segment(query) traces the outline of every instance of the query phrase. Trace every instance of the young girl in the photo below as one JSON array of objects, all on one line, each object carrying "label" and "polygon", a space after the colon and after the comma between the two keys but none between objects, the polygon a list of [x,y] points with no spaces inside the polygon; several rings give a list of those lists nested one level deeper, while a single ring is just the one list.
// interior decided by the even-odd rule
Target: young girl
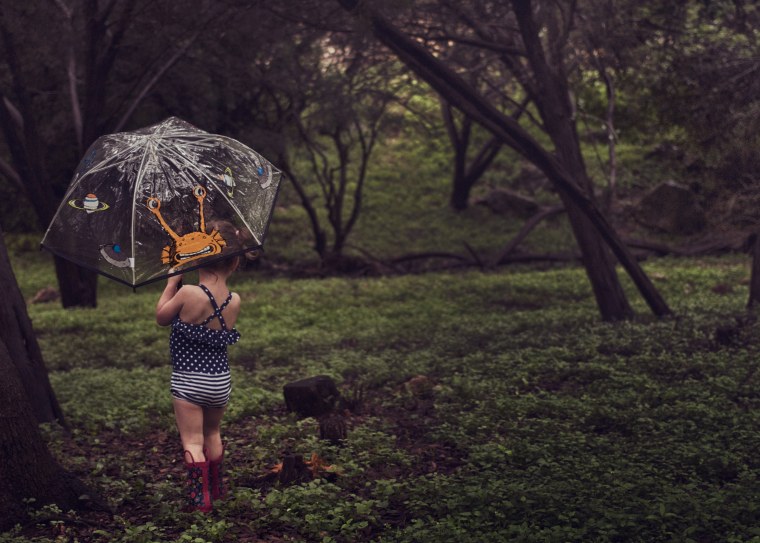
[{"label": "young girl", "polygon": [[[180,434],[188,476],[188,499],[190,507],[205,512],[212,511],[212,500],[223,498],[225,491],[222,479],[223,446],[219,426],[232,390],[226,347],[237,342],[241,336],[234,327],[240,310],[241,302],[238,295],[229,291],[226,281],[238,266],[241,257],[231,257],[199,269],[199,284],[181,287],[181,275],[170,277],[156,307],[156,321],[161,326],[172,326],[170,338],[170,350],[172,361],[171,387],[176,423]],[[217,223],[209,226],[217,229],[227,242],[228,249],[235,246],[239,234],[231,223]]]}]

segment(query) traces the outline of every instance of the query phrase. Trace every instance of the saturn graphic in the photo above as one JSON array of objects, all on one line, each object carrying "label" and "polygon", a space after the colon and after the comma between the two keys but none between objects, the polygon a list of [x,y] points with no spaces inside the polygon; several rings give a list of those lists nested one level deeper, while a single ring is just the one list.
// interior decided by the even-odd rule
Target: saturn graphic
[{"label": "saturn graphic", "polygon": [[95,194],[90,193],[82,200],[75,199],[69,200],[68,204],[73,208],[86,211],[89,214],[99,211],[103,211],[109,208],[109,205],[104,202],[100,202],[98,198]]}]

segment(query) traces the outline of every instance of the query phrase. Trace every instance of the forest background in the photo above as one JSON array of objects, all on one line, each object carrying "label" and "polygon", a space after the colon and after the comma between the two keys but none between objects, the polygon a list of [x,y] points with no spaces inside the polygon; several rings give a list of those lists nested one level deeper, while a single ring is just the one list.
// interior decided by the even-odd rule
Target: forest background
[{"label": "forest background", "polygon": [[[28,307],[53,386],[68,430],[43,425],[43,440],[65,468],[101,492],[114,517],[44,508],[3,536],[17,542],[36,537],[102,540],[425,540],[512,538],[519,540],[748,540],[756,536],[750,482],[758,473],[756,425],[752,418],[756,321],[744,308],[755,300],[749,256],[757,241],[759,8],[739,0],[719,2],[447,2],[319,3],[80,1],[51,0],[0,5],[3,62],[0,66],[0,221],[22,295],[28,301],[44,287],[55,286],[61,301]],[[242,400],[231,414],[234,497],[215,519],[191,520],[163,498],[180,499],[159,457],[136,469],[136,455],[171,452],[173,436],[162,395],[163,339],[147,322],[154,293],[149,287],[135,295],[36,250],[41,237],[87,147],[101,134],[147,126],[171,115],[243,141],[272,160],[286,175],[263,258],[240,276],[239,291],[263,302],[248,323],[258,334],[236,354]],[[348,395],[362,389],[364,412],[349,419],[349,437],[341,448],[318,441],[312,419],[297,421],[280,406],[282,384],[318,372],[331,374]],[[292,450],[318,452],[341,471],[336,480],[270,489],[252,483]],[[136,388],[133,402],[111,407],[106,400],[124,386],[124,375]],[[688,207],[668,207],[661,184],[669,180]],[[117,335],[130,345],[129,352],[112,352]]]}]

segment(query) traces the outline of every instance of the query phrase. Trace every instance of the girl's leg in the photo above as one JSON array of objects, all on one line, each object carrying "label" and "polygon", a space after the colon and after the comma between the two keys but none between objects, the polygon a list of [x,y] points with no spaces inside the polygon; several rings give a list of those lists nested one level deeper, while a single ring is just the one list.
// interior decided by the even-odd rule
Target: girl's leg
[{"label": "girl's leg", "polygon": [[223,460],[224,452],[220,434],[220,426],[222,417],[224,413],[224,408],[204,408],[204,439],[206,450],[205,450],[209,464],[209,471],[210,493],[212,500],[219,500],[224,498],[226,494],[226,489],[224,484],[223,467]]},{"label": "girl's leg", "polygon": [[209,459],[219,459],[222,455],[223,449],[220,432],[221,421],[226,407],[219,408],[203,407],[203,440]]},{"label": "girl's leg", "polygon": [[[204,454],[204,408],[181,399],[173,398],[173,402],[176,422],[180,435],[185,456],[185,462],[202,462],[206,460]],[[188,451],[193,458],[189,458]]]}]

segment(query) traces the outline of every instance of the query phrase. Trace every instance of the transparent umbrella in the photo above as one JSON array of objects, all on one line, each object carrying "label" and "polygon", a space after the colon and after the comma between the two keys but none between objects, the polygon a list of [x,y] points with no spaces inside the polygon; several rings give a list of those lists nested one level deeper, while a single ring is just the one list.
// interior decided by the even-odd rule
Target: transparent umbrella
[{"label": "transparent umbrella", "polygon": [[[205,132],[178,118],[172,117],[162,122],[143,129],[104,136],[95,141],[81,161],[65,195],[42,241],[42,246],[55,254],[113,279],[134,287],[197,268],[216,260],[262,248],[279,190],[281,174],[270,162],[245,145],[231,138]],[[240,234],[235,240],[226,239],[218,230],[221,222],[231,223]]]}]

